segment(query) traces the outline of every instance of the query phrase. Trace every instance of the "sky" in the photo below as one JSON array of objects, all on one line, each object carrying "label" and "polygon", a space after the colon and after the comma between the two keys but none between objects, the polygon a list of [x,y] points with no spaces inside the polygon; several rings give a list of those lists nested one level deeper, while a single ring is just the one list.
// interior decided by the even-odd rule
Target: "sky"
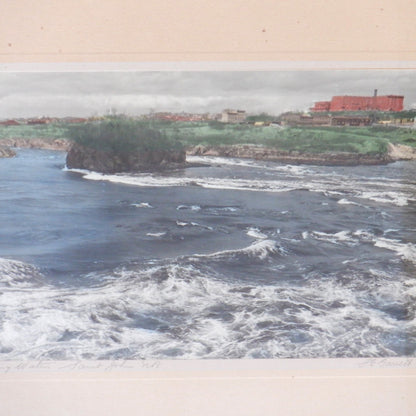
[{"label": "sky", "polygon": [[373,95],[374,89],[378,89],[378,95],[405,95],[404,103],[405,109],[416,108],[416,70],[319,70],[307,71],[303,70],[255,71],[146,71],[68,72],[0,72],[0,119],[24,117],[38,117],[91,116],[112,113],[138,115],[156,111],[206,113],[217,113],[227,108],[246,110],[250,115],[265,112],[274,115],[287,111],[307,111],[315,101],[330,100],[333,95]]}]

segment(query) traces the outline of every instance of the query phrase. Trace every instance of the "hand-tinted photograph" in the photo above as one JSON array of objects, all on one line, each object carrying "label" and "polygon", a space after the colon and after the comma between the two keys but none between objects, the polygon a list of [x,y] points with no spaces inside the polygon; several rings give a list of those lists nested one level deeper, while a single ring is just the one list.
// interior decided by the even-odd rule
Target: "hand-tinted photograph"
[{"label": "hand-tinted photograph", "polygon": [[0,360],[87,360],[414,357],[416,353],[416,71],[406,70],[216,71],[0,72]]}]

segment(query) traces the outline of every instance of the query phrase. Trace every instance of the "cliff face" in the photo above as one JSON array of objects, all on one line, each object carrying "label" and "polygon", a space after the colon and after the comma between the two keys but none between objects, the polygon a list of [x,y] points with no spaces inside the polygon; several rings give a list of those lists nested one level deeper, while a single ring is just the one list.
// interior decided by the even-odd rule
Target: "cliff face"
[{"label": "cliff face", "polygon": [[184,150],[153,150],[121,155],[103,151],[98,149],[89,148],[75,143],[70,147],[66,160],[66,164],[68,168],[77,169],[84,169],[104,173],[131,172],[141,172],[163,170],[184,167],[186,160],[186,154]]},{"label": "cliff face", "polygon": [[274,161],[285,163],[294,164],[327,165],[351,166],[360,165],[368,165],[385,164],[394,161],[388,154],[382,154],[370,155],[351,153],[321,153],[317,154],[309,153],[303,153],[295,151],[284,151],[267,147],[247,144],[247,145],[216,146],[214,147],[200,145],[187,150],[187,154],[192,155],[229,157],[242,158],[248,158],[257,160]]}]

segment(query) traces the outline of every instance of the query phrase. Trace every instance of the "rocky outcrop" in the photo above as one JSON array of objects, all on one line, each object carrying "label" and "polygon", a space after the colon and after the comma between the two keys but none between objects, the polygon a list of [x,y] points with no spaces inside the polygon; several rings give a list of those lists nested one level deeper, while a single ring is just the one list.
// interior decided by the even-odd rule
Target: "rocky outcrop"
[{"label": "rocky outcrop", "polygon": [[390,157],[394,160],[416,160],[416,148],[405,145],[399,144],[395,144],[389,143],[388,148],[388,153]]},{"label": "rocky outcrop", "polygon": [[244,144],[246,145],[212,146],[205,146],[199,145],[187,150],[187,155],[213,156],[243,158],[248,158],[257,160],[274,161],[285,163],[294,164],[329,165],[348,166],[385,164],[394,161],[388,154],[381,154],[369,155],[353,153],[340,152],[316,153],[306,153],[295,151],[284,151],[259,145]]},{"label": "rocky outcrop", "polygon": [[41,149],[52,150],[67,151],[70,146],[69,140],[62,139],[42,138],[6,138],[4,139],[0,139],[0,145],[5,146],[17,148],[28,148]]},{"label": "rocky outcrop", "polygon": [[0,158],[5,158],[14,157],[16,154],[13,150],[7,147],[0,147]]},{"label": "rocky outcrop", "polygon": [[71,169],[84,169],[104,173],[131,172],[143,172],[164,170],[184,167],[186,162],[186,154],[184,150],[151,150],[122,155],[87,147],[74,143],[69,150],[67,155],[66,162],[67,167]]}]

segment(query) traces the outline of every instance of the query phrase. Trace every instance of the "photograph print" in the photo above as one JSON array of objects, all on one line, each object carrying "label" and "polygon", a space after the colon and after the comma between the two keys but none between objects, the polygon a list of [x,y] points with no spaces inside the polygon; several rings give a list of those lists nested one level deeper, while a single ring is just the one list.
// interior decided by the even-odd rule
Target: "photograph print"
[{"label": "photograph print", "polygon": [[284,70],[276,71],[131,71],[75,72],[0,72],[0,360],[129,360],[414,357],[416,353],[416,72],[411,70]]}]

